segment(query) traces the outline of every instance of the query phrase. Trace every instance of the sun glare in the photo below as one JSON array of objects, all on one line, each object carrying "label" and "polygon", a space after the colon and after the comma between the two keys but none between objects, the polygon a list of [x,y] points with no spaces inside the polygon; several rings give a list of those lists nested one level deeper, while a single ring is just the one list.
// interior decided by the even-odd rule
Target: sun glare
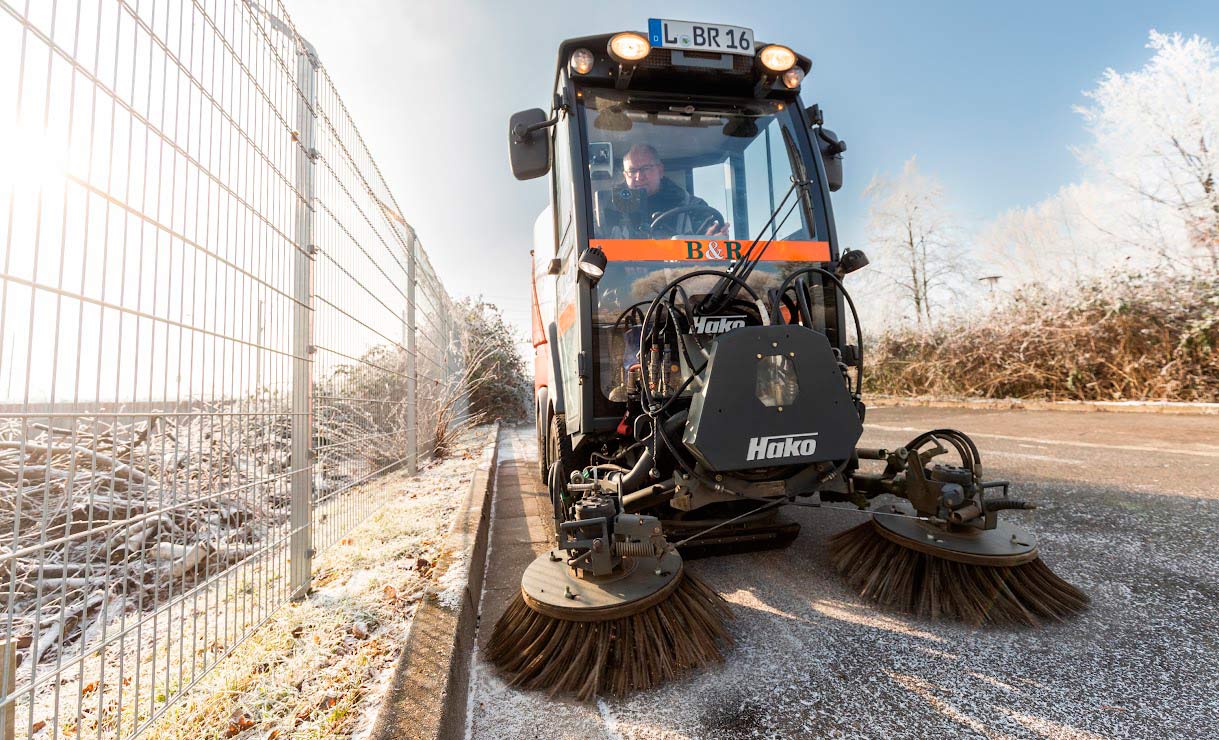
[{"label": "sun glare", "polygon": [[19,192],[36,192],[42,189],[62,184],[67,173],[67,148],[62,136],[57,141],[47,128],[39,125],[9,120],[0,124],[0,194]]}]

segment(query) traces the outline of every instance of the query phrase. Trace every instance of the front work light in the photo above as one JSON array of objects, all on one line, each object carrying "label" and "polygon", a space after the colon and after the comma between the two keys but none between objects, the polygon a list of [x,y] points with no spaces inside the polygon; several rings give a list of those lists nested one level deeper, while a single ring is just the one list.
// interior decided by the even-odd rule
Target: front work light
[{"label": "front work light", "polygon": [[780,45],[771,45],[762,49],[759,54],[760,59],[764,67],[773,72],[782,73],[792,68],[796,63],[797,57],[791,49]]},{"label": "front work light", "polygon": [[579,48],[572,52],[569,62],[571,70],[579,74],[587,74],[593,67],[595,60],[593,53],[589,50],[584,48]]},{"label": "front work light", "polygon": [[583,252],[580,258],[578,269],[595,284],[603,276],[605,267],[608,259],[600,247],[591,247]]},{"label": "front work light", "polygon": [[801,84],[805,76],[804,70],[797,66],[795,66],[783,73],[782,78],[784,84],[787,88],[792,89],[798,88]]},{"label": "front work light", "polygon": [[616,35],[611,38],[608,45],[608,51],[613,58],[620,63],[631,63],[639,61],[648,55],[651,49],[650,44],[646,38],[636,33],[630,32],[624,32]]}]

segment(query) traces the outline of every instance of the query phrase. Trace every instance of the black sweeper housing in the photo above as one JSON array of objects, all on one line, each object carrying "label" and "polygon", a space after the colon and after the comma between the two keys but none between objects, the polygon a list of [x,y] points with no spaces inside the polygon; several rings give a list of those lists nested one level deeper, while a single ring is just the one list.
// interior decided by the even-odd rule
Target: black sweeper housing
[{"label": "black sweeper housing", "polygon": [[720,472],[848,459],[852,456],[862,430],[860,414],[847,389],[843,371],[825,335],[802,326],[789,324],[739,328],[716,339],[710,348],[706,381],[693,397],[682,441],[705,467]]}]

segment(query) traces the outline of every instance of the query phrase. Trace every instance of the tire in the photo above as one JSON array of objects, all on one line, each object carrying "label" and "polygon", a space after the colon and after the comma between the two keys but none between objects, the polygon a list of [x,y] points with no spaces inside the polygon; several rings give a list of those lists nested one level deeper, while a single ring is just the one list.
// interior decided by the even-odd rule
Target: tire
[{"label": "tire", "polygon": [[537,420],[535,424],[537,444],[538,473],[542,483],[547,484],[549,480],[548,476],[550,464],[548,431],[549,421],[549,408],[538,408],[537,415]]},{"label": "tire", "polygon": [[567,520],[565,504],[562,500],[563,495],[562,491],[566,485],[566,474],[559,463],[553,463],[548,473],[546,479],[548,494],[552,504],[553,535],[557,542],[560,524]]},{"label": "tire", "polygon": [[[569,475],[576,467],[576,462],[572,451],[570,438],[567,434],[564,414],[555,414],[551,416],[548,433],[546,459],[548,472],[550,466],[557,462],[561,463],[564,476]],[[547,480],[545,474],[543,480]]]},{"label": "tire", "polygon": [[555,533],[557,537],[559,523],[565,520],[565,507],[561,500],[562,494],[566,487],[571,472],[575,467],[570,438],[567,434],[564,415],[556,414],[551,417],[547,434],[546,457],[548,464],[543,480],[546,483],[551,500],[555,526]]}]

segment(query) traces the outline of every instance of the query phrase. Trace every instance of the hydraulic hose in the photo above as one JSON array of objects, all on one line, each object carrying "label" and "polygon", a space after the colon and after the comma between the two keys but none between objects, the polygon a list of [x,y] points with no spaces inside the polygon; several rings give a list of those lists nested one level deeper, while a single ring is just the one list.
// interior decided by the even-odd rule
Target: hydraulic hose
[{"label": "hydraulic hose", "polygon": [[828,278],[833,282],[850,308],[856,333],[858,344],[856,395],[862,394],[864,363],[864,345],[861,325],[858,311],[852,298],[840,279],[832,273],[819,267],[806,267],[791,273],[783,282],[778,290],[772,303],[771,312],[776,323],[781,315],[780,306],[781,299],[786,293],[790,285],[800,276],[807,273],[816,273]]},{"label": "hydraulic hose", "polygon": [[[611,480],[617,477],[619,489],[624,495],[642,488],[652,482],[651,473],[655,466],[655,457],[651,449],[645,448],[636,464],[627,472],[616,477],[613,473],[609,476]],[[684,425],[689,411],[683,409],[662,423],[659,430],[663,439],[667,442],[667,434],[677,434]],[[657,434],[655,429],[652,434]]]},{"label": "hydraulic hose", "polygon": [[650,478],[650,473],[654,466],[654,458],[651,450],[645,448],[638,461],[630,470],[618,478],[619,490],[625,492],[634,491],[642,487]]},{"label": "hydraulic hose", "polygon": [[657,331],[661,316],[668,317],[668,313],[660,313],[657,309],[658,304],[667,301],[672,302],[668,295],[683,282],[696,277],[709,275],[724,278],[739,286],[750,295],[758,309],[760,317],[764,324],[770,324],[770,316],[757,293],[744,281],[723,270],[706,269],[693,271],[680,276],[666,284],[652,301],[644,315],[641,326],[640,359],[642,380],[641,387],[645,409],[653,406],[654,401],[648,385],[653,378],[648,377],[647,364],[643,362],[644,347],[651,341],[651,334]]}]

